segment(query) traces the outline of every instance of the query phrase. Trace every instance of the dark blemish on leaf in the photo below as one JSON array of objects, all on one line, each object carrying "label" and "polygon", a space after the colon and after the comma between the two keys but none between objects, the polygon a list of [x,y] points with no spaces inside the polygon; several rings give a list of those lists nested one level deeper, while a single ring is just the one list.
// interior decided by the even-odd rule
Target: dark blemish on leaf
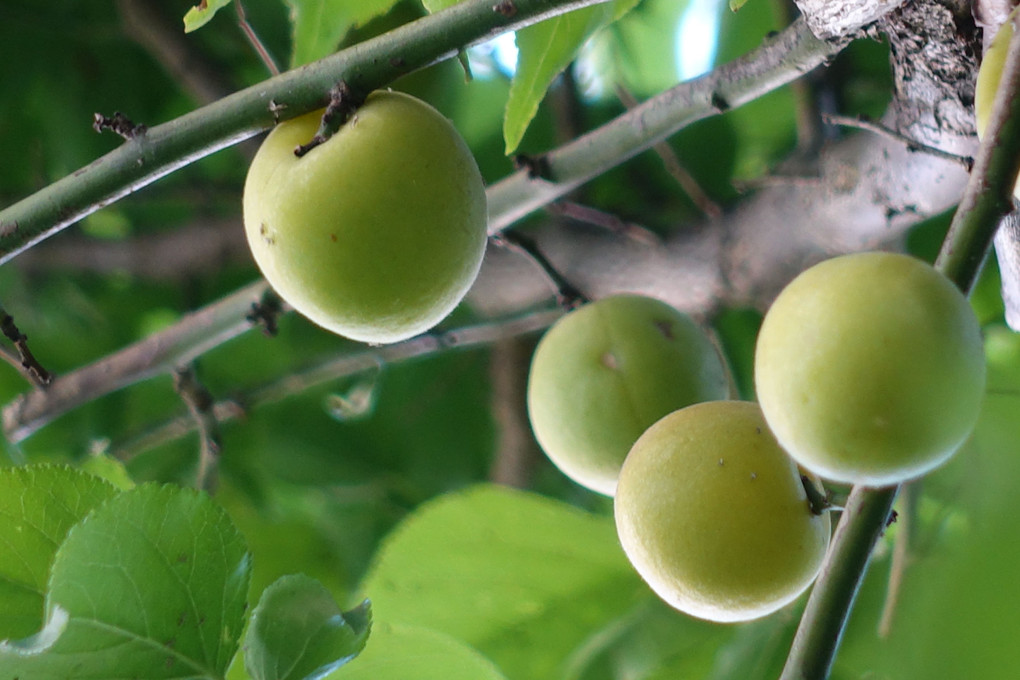
[{"label": "dark blemish on leaf", "polygon": [[175,661],[174,657],[170,656],[169,655],[166,659],[165,666],[167,669],[171,669],[174,665]]},{"label": "dark blemish on leaf", "polygon": [[177,563],[182,564],[187,563],[189,558],[187,554],[182,553],[178,555],[177,559]]},{"label": "dark blemish on leaf", "polygon": [[616,356],[611,352],[607,352],[602,355],[601,359],[601,363],[607,368],[611,370],[618,370],[618,362]]},{"label": "dark blemish on leaf", "polygon": [[666,339],[671,341],[675,339],[672,326],[669,321],[663,320],[655,320],[653,322],[657,329]]},{"label": "dark blemish on leaf", "polygon": [[186,621],[187,615],[186,617],[186,613],[182,613],[179,617],[177,621],[177,626],[179,627],[183,626]]}]

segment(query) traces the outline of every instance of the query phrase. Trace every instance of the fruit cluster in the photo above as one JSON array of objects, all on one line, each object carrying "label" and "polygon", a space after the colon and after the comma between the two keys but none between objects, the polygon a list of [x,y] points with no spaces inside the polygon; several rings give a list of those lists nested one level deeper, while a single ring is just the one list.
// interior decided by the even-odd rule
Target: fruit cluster
[{"label": "fruit cluster", "polygon": [[632,295],[603,298],[565,316],[544,336],[533,357],[528,392],[529,413],[537,439],[552,461],[578,483],[613,497],[620,544],[638,572],[664,601],[689,614],[714,621],[739,621],[761,617],[795,600],[816,579],[830,540],[830,515],[816,501],[824,498],[819,477],[844,484],[893,485],[920,476],[944,462],[966,440],[976,421],[984,389],[984,362],[980,328],[964,296],[930,265],[909,256],[887,253],[865,253],[832,258],[805,271],[784,289],[765,316],[755,350],[755,385],[759,403],[728,400],[723,364],[712,344],[692,320],[659,301]]},{"label": "fruit cluster", "polygon": [[[893,485],[929,472],[953,455],[974,427],[985,387],[981,332],[965,297],[930,265],[902,254],[866,253],[828,259],[802,273],[782,291],[764,318],[754,355],[757,403],[729,400],[727,372],[711,341],[693,320],[661,301],[635,295],[610,296],[565,315],[538,344],[529,375],[527,406],[535,437],[557,467],[581,485],[613,497],[619,542],[639,573],[663,599],[684,612],[715,621],[740,621],[765,615],[796,599],[818,575],[830,539],[830,516],[818,506],[820,478],[846,484]],[[299,158],[292,151],[315,135],[321,114],[310,114],[282,124],[270,134],[252,164],[245,187],[244,219],[252,254],[271,285],[294,308],[321,326],[358,341],[395,342],[429,329],[460,301],[478,272],[486,240],[485,189],[471,153],[450,123],[431,107],[405,94],[375,92],[332,137]]]}]

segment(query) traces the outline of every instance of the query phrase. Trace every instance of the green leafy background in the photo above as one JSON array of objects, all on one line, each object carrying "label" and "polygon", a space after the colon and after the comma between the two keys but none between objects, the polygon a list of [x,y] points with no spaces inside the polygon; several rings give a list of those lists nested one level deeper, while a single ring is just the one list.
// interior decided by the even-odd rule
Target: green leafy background
[{"label": "green leafy background", "polygon": [[[308,389],[223,425],[219,487],[213,500],[172,486],[192,484],[197,447],[193,434],[133,453],[122,470],[96,452],[121,453],[135,437],[185,412],[167,375],[119,391],[66,414],[19,445],[6,445],[0,488],[0,639],[22,642],[49,622],[53,633],[68,614],[61,641],[30,660],[11,643],[0,647],[0,676],[66,679],[70,658],[88,665],[83,678],[113,678],[114,657],[96,651],[97,623],[111,623],[152,643],[138,658],[140,677],[178,677],[182,664],[193,664],[199,677],[249,676],[234,654],[242,628],[267,587],[288,574],[307,574],[326,611],[347,613],[368,597],[373,603],[373,628],[363,654],[328,676],[385,680],[413,666],[421,677],[600,680],[777,678],[803,602],[759,622],[725,627],[689,619],[660,604],[627,566],[614,537],[609,501],[570,484],[529,444],[524,491],[490,484],[503,432],[494,411],[494,371],[507,354],[487,346],[383,366],[368,382],[369,410],[337,418],[336,397],[349,397],[363,376]],[[1003,325],[992,262],[973,302],[985,327],[990,373],[986,409],[973,439],[951,464],[912,487],[901,501],[901,518],[881,539],[833,673],[833,679],[1013,678],[1018,664],[1017,493],[1020,453],[1020,341]],[[66,254],[134,250],[149,239],[207,224],[239,230],[240,191],[250,150],[241,145],[182,169],[0,267],[0,298],[45,366],[60,375],[92,362],[255,280],[257,273],[243,247],[186,270],[165,273]],[[462,131],[490,182],[511,171],[507,148],[537,154],[622,112],[616,84],[643,100],[676,82],[674,26],[688,3],[666,0],[612,3],[520,32],[520,75],[512,80],[483,52],[470,52],[471,82],[454,60],[393,83],[435,104]],[[92,113],[123,111],[136,121],[155,125],[202,104],[123,28],[122,3],[4,0],[0,5],[0,204],[6,205],[83,166],[121,143],[91,130]],[[766,175],[796,144],[792,92],[784,89],[742,108],[696,124],[668,140],[678,157],[713,199],[726,207],[740,198],[734,184]],[[245,0],[247,17],[279,64],[301,64],[426,13],[419,1]],[[222,399],[353,349],[292,314],[273,339],[251,332],[201,357],[195,369],[210,393]],[[650,153],[583,186],[576,199],[665,234],[681,229],[699,213]],[[239,31],[231,7],[185,38],[181,21],[191,4],[153,3],[157,23],[185,39],[188,53],[219,78],[225,93],[258,82],[268,74]],[[881,42],[860,42],[835,58],[835,93],[844,113],[879,115],[889,98],[888,52]],[[746,53],[780,25],[772,4],[758,0],[721,14],[718,62]],[[750,396],[750,357],[759,314],[726,309],[714,323],[744,396]],[[216,629],[174,633],[184,592],[195,599]],[[942,217],[916,229],[908,245],[929,259],[948,221]],[[895,542],[906,541],[909,557],[899,592],[888,594]],[[27,389],[17,371],[0,365],[0,401],[8,403]],[[59,465],[87,463],[117,487]],[[571,62],[580,54],[605,80],[594,82]],[[446,325],[473,322],[478,312],[462,308]],[[167,615],[146,625],[131,613],[150,609]],[[167,581],[158,602],[140,585]],[[171,636],[178,670],[164,670]],[[514,342],[526,358],[534,336]],[[878,631],[885,612],[892,626]]]}]

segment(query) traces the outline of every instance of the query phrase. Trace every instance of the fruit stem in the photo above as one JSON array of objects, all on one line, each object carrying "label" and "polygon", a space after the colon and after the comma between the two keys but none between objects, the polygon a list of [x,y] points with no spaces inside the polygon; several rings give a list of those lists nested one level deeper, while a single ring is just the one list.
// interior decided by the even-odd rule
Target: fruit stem
[{"label": "fruit stem", "polygon": [[316,133],[308,143],[298,146],[294,151],[295,156],[301,157],[330,138],[351,118],[360,106],[364,104],[367,96],[356,92],[347,82],[341,80],[330,89],[329,102],[322,116],[319,128]]},{"label": "fruit stem", "polygon": [[857,486],[852,490],[833,537],[830,549],[804,612],[780,680],[819,680],[827,678],[848,617],[875,544],[885,529],[899,487],[872,489]]}]

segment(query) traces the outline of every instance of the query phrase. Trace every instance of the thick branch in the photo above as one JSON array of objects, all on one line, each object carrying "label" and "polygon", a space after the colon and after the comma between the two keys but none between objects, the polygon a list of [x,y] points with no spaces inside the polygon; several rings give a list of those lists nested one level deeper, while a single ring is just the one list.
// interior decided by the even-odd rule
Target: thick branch
[{"label": "thick branch", "polygon": [[379,88],[402,75],[456,55],[458,51],[500,34],[579,7],[602,3],[608,0],[514,0],[515,11],[511,17],[494,9],[492,0],[469,0],[308,65],[283,74],[236,93],[169,122],[153,127],[87,166],[0,212],[0,265],[23,250],[134,191],[187,164],[254,135],[277,122],[325,106],[330,88],[343,79],[356,91],[367,92]]}]

